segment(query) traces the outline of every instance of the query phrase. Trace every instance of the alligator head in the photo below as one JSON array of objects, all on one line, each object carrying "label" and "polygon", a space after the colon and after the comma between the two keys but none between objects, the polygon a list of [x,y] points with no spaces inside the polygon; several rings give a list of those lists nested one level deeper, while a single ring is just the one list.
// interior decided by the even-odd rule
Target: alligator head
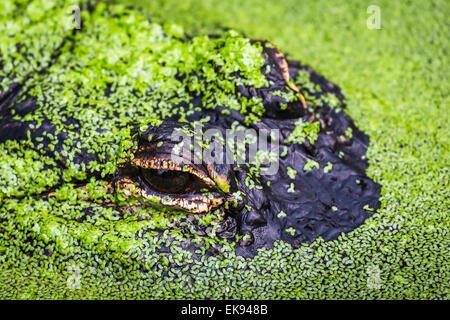
[{"label": "alligator head", "polygon": [[[261,98],[265,111],[260,121],[246,124],[243,116],[237,112],[223,114],[202,108],[188,117],[189,123],[179,122],[173,119],[135,131],[133,148],[128,151],[131,156],[123,163],[115,174],[114,185],[117,190],[125,190],[129,197],[139,198],[138,206],[153,206],[180,210],[190,214],[204,214],[213,210],[219,211],[224,218],[216,233],[218,237],[234,238],[236,234],[244,236],[239,240],[238,252],[247,255],[253,255],[258,247],[269,247],[277,240],[283,240],[297,246],[304,242],[310,242],[320,236],[327,240],[336,239],[340,233],[350,231],[364,222],[378,206],[379,186],[365,175],[367,164],[364,158],[369,138],[357,129],[349,117],[325,104],[318,108],[304,108],[300,99],[288,105],[284,112],[280,111],[279,104],[270,93],[258,92],[252,88],[239,87],[237,91],[247,95],[253,90],[254,96]],[[282,62],[289,67],[289,75],[283,75],[277,63],[268,59],[266,63],[272,67],[273,85],[289,91],[289,78],[297,78],[299,69],[308,72],[312,80],[320,89],[316,96],[320,98],[330,93],[342,99],[342,95],[337,87],[310,69],[282,58]],[[269,153],[272,158],[257,159],[263,152]],[[261,134],[266,141],[259,143]],[[206,115],[208,122],[200,122]]]},{"label": "alligator head", "polygon": [[[99,217],[100,208],[108,208],[112,223],[116,221],[139,223],[129,241],[151,231],[150,238],[170,230],[173,236],[189,242],[192,236],[235,242],[238,255],[253,256],[258,248],[271,246],[278,239],[296,246],[320,237],[330,241],[360,225],[379,207],[380,187],[365,175],[367,163],[364,158],[369,140],[343,111],[345,104],[339,88],[306,66],[288,60],[271,42],[250,40],[233,33],[221,38],[196,37],[188,40],[169,35],[159,25],[151,25],[143,21],[132,36],[123,29],[123,39],[131,36],[153,40],[141,47],[120,52],[120,58],[111,57],[106,45],[88,39],[97,39],[98,28],[88,26],[73,38],[69,51],[60,55],[48,69],[28,78],[27,83],[10,86],[0,97],[8,97],[7,105],[3,104],[0,125],[1,146],[21,158],[28,148],[41,157],[36,179],[23,178],[24,183],[13,186],[11,180],[2,180],[4,208],[13,208],[11,201],[31,197],[56,208],[65,200],[79,212],[70,228],[81,228],[71,234],[76,241],[83,242],[87,233],[79,224],[88,224],[91,231],[99,224],[89,222],[91,216]],[[32,234],[57,241],[42,225]],[[105,233],[99,229],[88,234],[100,244]],[[126,25],[132,12],[125,12],[115,20]],[[45,170],[53,170],[52,179],[39,179]],[[123,227],[114,227],[114,240],[125,236],[118,231]],[[82,205],[66,195],[73,193],[82,201]],[[35,216],[35,226],[45,221]],[[228,150],[230,140],[236,146]],[[57,221],[66,221],[73,218],[64,217]],[[93,57],[87,48],[97,52]]]}]

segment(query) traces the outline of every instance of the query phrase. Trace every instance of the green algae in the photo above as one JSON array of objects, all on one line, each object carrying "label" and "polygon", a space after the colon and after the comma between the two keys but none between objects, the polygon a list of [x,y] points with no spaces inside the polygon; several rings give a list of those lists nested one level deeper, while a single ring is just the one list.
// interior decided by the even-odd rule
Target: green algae
[{"label": "green algae", "polygon": [[333,167],[333,164],[331,162],[327,162],[327,164],[323,169],[325,173],[327,173],[331,171]]},{"label": "green algae", "polygon": [[313,169],[314,168],[319,169],[320,167],[319,163],[311,159],[308,159],[303,168],[304,171],[309,171]]},{"label": "green algae", "polygon": [[3,198],[28,196],[41,193],[54,186],[60,181],[60,169],[58,169],[55,160],[49,157],[43,156],[36,151],[25,147],[24,145],[29,145],[29,143],[21,143],[14,141],[8,141],[0,146],[0,161],[2,165],[0,169],[0,204]]},{"label": "green algae", "polygon": [[[291,54],[311,64],[343,87],[347,97],[348,111],[359,126],[371,136],[368,155],[370,176],[383,185],[383,208],[359,228],[335,241],[324,242],[320,239],[296,249],[279,240],[272,249],[261,249],[255,259],[245,259],[235,255],[233,248],[224,242],[220,255],[207,257],[206,242],[197,253],[200,259],[194,259],[193,254],[183,249],[183,242],[175,240],[170,246],[167,254],[155,254],[153,247],[132,241],[131,235],[136,225],[118,224],[117,231],[108,230],[117,220],[114,212],[102,209],[95,214],[95,221],[103,219],[109,235],[129,236],[130,241],[117,241],[124,248],[104,249],[118,237],[98,241],[104,235],[82,231],[82,237],[64,238],[65,233],[76,231],[53,217],[47,222],[38,223],[50,238],[33,236],[31,242],[27,239],[31,232],[37,233],[36,221],[48,214],[45,201],[29,197],[7,200],[0,209],[0,296],[7,298],[116,298],[153,299],[182,298],[353,299],[448,299],[449,268],[448,171],[448,117],[444,111],[449,101],[445,89],[448,84],[447,58],[443,53],[448,50],[443,13],[449,10],[445,2],[401,4],[375,1],[382,7],[383,30],[365,30],[365,7],[356,2],[329,3],[322,1],[303,3],[299,7],[295,1],[272,3],[252,0],[245,3],[215,1],[195,2],[195,11],[188,0],[184,4],[154,1],[147,4],[156,21],[181,23],[190,32],[202,33],[217,32],[216,22],[241,29],[251,36],[269,38]],[[71,219],[79,218],[80,205],[87,208],[93,204],[79,199],[79,191],[68,184],[57,194],[65,203],[55,201],[56,211]],[[30,151],[26,158],[29,175],[39,174],[45,159]],[[163,246],[169,239],[150,235],[153,246]],[[169,27],[166,32],[175,37],[180,35],[179,28]],[[20,183],[15,190],[7,190],[8,196],[21,195]],[[33,190],[38,194],[44,185],[39,179]],[[73,279],[79,279],[79,287],[70,285]],[[139,102],[127,97],[127,105]],[[67,183],[72,180],[73,172],[67,175]],[[118,141],[108,137],[105,141]],[[30,177],[22,183],[29,183]]]},{"label": "green algae", "polygon": [[70,35],[73,31],[71,27],[73,18],[69,11],[71,6],[79,6],[80,1],[54,0],[35,0],[31,2],[27,1],[5,0],[0,3],[0,45],[0,84],[3,89],[2,91],[12,84],[19,84],[33,72],[37,72],[49,66],[51,62],[53,55]]},{"label": "green algae", "polygon": [[294,130],[290,133],[289,137],[284,141],[290,143],[294,143],[303,144],[307,138],[311,145],[313,145],[317,138],[320,131],[320,122],[316,121],[317,122],[305,122],[300,118],[296,121]]},{"label": "green algae", "polygon": [[298,172],[294,169],[288,166],[287,169],[287,174],[289,177],[289,178],[294,180],[297,173]]}]

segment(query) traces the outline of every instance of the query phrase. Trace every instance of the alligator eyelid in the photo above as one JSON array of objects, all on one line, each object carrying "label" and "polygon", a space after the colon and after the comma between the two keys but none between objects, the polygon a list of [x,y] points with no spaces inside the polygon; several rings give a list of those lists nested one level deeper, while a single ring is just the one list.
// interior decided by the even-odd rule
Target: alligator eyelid
[{"label": "alligator eyelid", "polygon": [[149,191],[142,188],[136,187],[134,180],[128,177],[123,177],[116,182],[117,189],[124,190],[124,196],[129,197],[136,193],[143,198],[147,200],[149,205],[160,205],[171,208],[183,210],[192,213],[201,214],[209,212],[214,208],[222,204],[226,199],[220,196],[208,197],[196,194],[186,195],[171,195],[171,197],[167,197],[167,195],[154,191]]},{"label": "alligator eyelid", "polygon": [[215,182],[209,177],[207,173],[195,168],[191,164],[181,163],[172,160],[170,163],[167,159],[163,159],[154,157],[140,157],[132,160],[131,162],[136,166],[140,168],[147,169],[154,169],[159,170],[163,169],[173,171],[187,172],[197,177],[209,187],[214,188],[216,187]]}]

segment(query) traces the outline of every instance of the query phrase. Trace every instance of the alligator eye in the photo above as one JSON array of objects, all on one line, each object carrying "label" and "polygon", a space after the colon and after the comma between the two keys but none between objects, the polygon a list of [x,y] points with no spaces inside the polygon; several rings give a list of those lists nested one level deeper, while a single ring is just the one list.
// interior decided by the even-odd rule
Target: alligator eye
[{"label": "alligator eye", "polygon": [[178,123],[165,122],[162,126],[150,127],[149,131],[136,136],[138,144],[128,151],[132,156],[121,163],[115,177],[114,184],[115,190],[120,194],[119,203],[123,197],[134,199],[134,206],[144,207],[153,206],[185,211],[193,213],[206,213],[223,204],[227,205],[234,200],[232,193],[235,189],[234,174],[230,165],[216,165],[200,163],[196,163],[196,157],[191,154],[186,156],[187,152],[174,152],[174,148],[179,146],[179,141],[173,142],[169,137]]},{"label": "alligator eye", "polygon": [[[202,176],[199,172],[195,171],[190,172],[177,170],[154,168],[132,167],[128,167],[119,172],[119,177],[115,182],[115,186],[117,190],[122,190],[121,194],[126,197],[134,197],[139,200],[137,205],[142,206],[150,205],[166,207],[186,211],[193,213],[205,213],[218,206],[223,203],[224,199],[223,195],[219,194],[211,184],[213,182]],[[207,191],[206,195],[203,191]]]},{"label": "alligator eye", "polygon": [[141,174],[145,181],[150,186],[157,191],[165,193],[173,194],[177,194],[184,193],[188,188],[189,183],[192,182],[193,177],[190,173],[179,171],[174,171],[163,169],[147,169],[141,168]]}]

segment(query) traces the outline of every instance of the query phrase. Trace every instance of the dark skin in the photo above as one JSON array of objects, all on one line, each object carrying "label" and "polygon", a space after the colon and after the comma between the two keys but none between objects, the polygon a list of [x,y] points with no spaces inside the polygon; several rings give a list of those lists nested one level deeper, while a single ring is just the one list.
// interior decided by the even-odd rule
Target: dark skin
[{"label": "dark skin", "polygon": [[[320,236],[327,240],[336,239],[341,232],[348,232],[363,223],[373,212],[363,209],[367,204],[371,208],[378,208],[380,187],[366,176],[367,161],[360,158],[365,154],[369,140],[367,136],[355,127],[352,120],[344,113],[337,113],[327,106],[320,107],[321,130],[315,143],[296,144],[284,142],[294,128],[298,113],[306,121],[310,121],[318,115],[304,109],[300,102],[282,115],[271,113],[270,106],[275,105],[266,95],[267,115],[260,123],[256,123],[251,126],[256,129],[265,128],[280,129],[282,133],[281,144],[287,146],[288,151],[285,157],[280,158],[280,168],[278,174],[271,176],[262,176],[260,180],[262,190],[248,188],[245,182],[249,168],[233,166],[223,174],[227,181],[232,182],[236,177],[237,183],[228,194],[222,195],[222,203],[230,196],[232,191],[241,190],[246,196],[237,208],[224,209],[225,215],[229,218],[223,228],[223,236],[230,237],[236,232],[248,236],[239,243],[238,252],[246,256],[250,256],[256,253],[256,249],[263,246],[269,247],[277,240],[283,240],[297,247],[303,242],[310,242]],[[165,142],[157,154],[170,153],[172,143],[167,135],[159,132],[169,132],[179,126],[178,122],[166,121],[162,126],[148,129],[153,133],[153,147],[160,141]],[[322,88],[321,95],[330,92],[343,99],[340,89],[307,67],[303,68],[311,74],[311,79]],[[212,112],[208,128],[226,128],[229,123],[241,119]],[[333,165],[333,170],[325,174],[322,169],[304,172],[303,168],[308,158],[318,162],[323,169],[330,161]],[[142,172],[136,171],[130,175],[138,178],[146,188],[153,189],[142,177]],[[301,66],[298,62],[290,62],[290,73],[293,78]],[[347,127],[352,127],[353,135],[351,139],[340,139]],[[291,179],[287,173],[287,166],[297,171],[295,178]],[[139,140],[139,146],[148,145],[148,154],[152,149],[142,136]],[[294,236],[284,230],[289,226],[296,230]],[[292,181],[295,187],[294,192],[287,191]],[[278,70],[278,83],[285,81]],[[216,165],[216,171],[224,171],[223,165]],[[241,92],[252,92],[251,88],[240,88]],[[188,194],[197,194],[199,189],[189,190]],[[192,121],[205,114],[192,115]],[[279,218],[279,212],[284,212],[287,216]],[[260,92],[254,91],[256,95],[265,95]],[[202,170],[207,166],[203,163]],[[338,156],[342,152],[344,157]],[[173,188],[178,188],[174,183]],[[218,207],[223,209],[223,204]]]},{"label": "dark skin", "polygon": [[[159,206],[183,211],[187,214],[202,214],[218,209],[224,217],[216,236],[233,240],[236,234],[244,235],[237,247],[237,253],[246,256],[253,256],[260,247],[271,247],[276,239],[291,243],[295,248],[304,242],[310,242],[320,236],[327,240],[335,239],[343,232],[349,232],[364,222],[374,212],[366,208],[379,209],[380,186],[366,176],[367,161],[362,158],[366,152],[369,141],[368,137],[356,127],[351,119],[344,112],[337,112],[326,104],[312,111],[307,104],[302,92],[320,98],[329,93],[334,94],[343,104],[343,96],[336,86],[306,66],[294,61],[289,61],[276,49],[262,41],[267,65],[272,67],[266,77],[271,81],[270,87],[257,89],[241,85],[236,87],[236,92],[247,98],[255,97],[263,100],[265,110],[261,121],[245,125],[243,115],[233,109],[230,114],[222,114],[219,109],[211,110],[203,109],[199,98],[192,101],[201,108],[186,119],[191,122],[209,115],[210,119],[205,128],[215,128],[224,133],[235,121],[248,128],[259,129],[277,129],[281,131],[280,146],[287,148],[287,153],[279,158],[280,167],[277,174],[269,176],[260,176],[256,182],[262,188],[250,188],[246,182],[250,171],[249,166],[196,164],[183,171],[182,165],[169,163],[169,156],[175,143],[169,135],[182,125],[175,119],[164,119],[162,124],[151,126],[143,132],[136,129],[137,148],[128,151],[135,156],[121,165],[114,175],[106,177],[110,182],[108,189],[113,193],[119,190],[137,190],[142,197],[158,197]],[[46,123],[39,129],[29,129],[29,123],[13,120],[8,111],[14,109],[23,116],[35,110],[36,106],[32,98],[14,104],[14,94],[2,93],[11,109],[3,108],[4,117],[0,122],[0,142],[10,139],[25,139],[29,130],[33,139],[40,137],[44,131],[52,131],[52,123]],[[286,141],[300,117],[306,123],[320,122],[320,131],[315,142],[294,143]],[[300,69],[309,73],[311,81],[322,89],[315,92],[300,91],[289,79],[295,79]],[[270,93],[276,90],[290,91],[300,96],[297,102],[287,104],[286,109],[279,108],[284,99]],[[318,163],[320,169],[303,170],[309,159]],[[75,161],[86,162],[96,156],[81,153]],[[213,196],[208,199],[204,197],[201,190],[206,190]],[[237,191],[246,196],[241,199],[234,199]],[[322,169],[332,163],[332,170],[326,173]],[[344,133],[351,127],[352,136],[348,137]],[[134,210],[128,206],[123,206],[120,210]],[[293,169],[296,173],[294,177],[288,175]],[[217,181],[226,186],[219,189]],[[59,138],[64,141],[64,131]],[[43,197],[51,195],[49,190]]]}]

